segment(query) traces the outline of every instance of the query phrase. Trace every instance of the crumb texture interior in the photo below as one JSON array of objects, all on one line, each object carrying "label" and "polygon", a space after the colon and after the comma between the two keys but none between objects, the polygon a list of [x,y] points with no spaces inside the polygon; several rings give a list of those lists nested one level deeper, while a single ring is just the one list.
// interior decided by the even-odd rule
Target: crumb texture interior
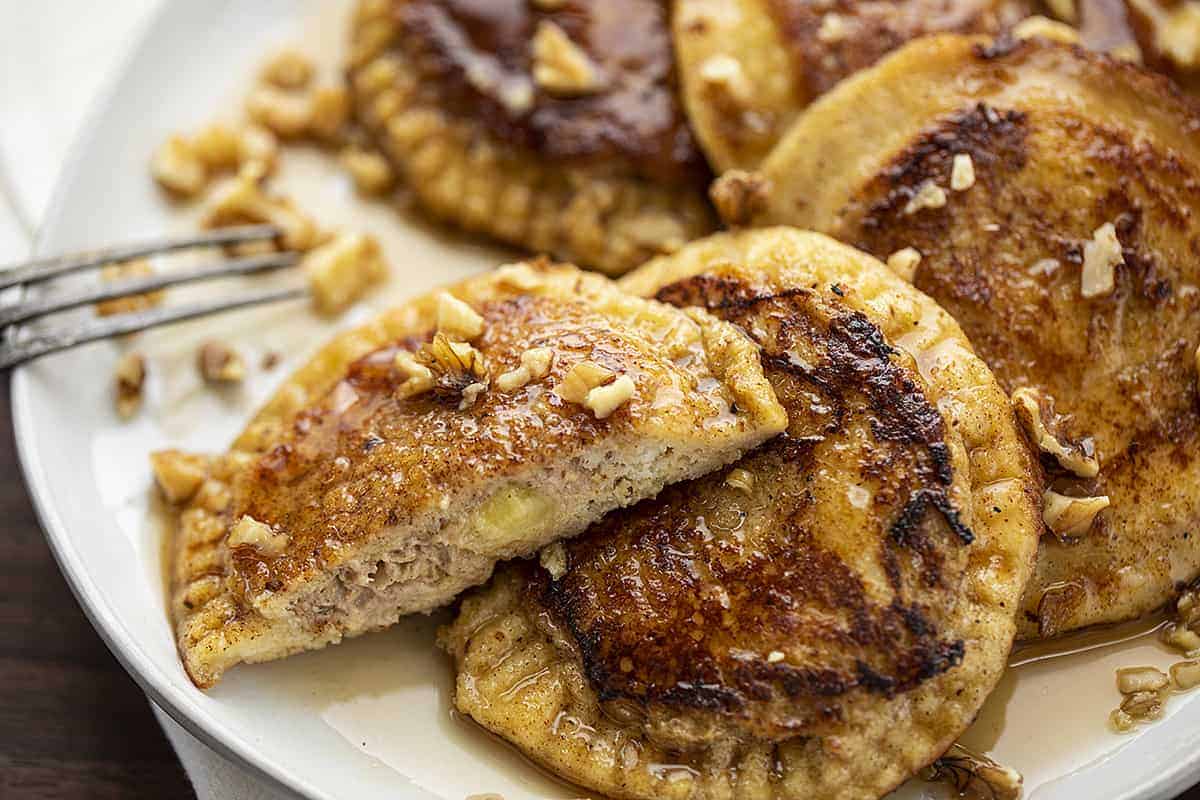
[{"label": "crumb texture interior", "polygon": [[[280,389],[225,455],[212,460],[210,473],[182,511],[175,569],[176,605],[181,650],[193,679],[205,686],[233,662],[274,658],[393,623],[402,614],[433,609],[486,578],[497,559],[530,554],[553,539],[576,534],[605,512],[656,494],[664,485],[718,468],[780,430],[787,423],[750,340],[713,316],[625,295],[604,277],[539,262],[510,266],[452,288],[453,295],[420,298],[334,339]],[[503,391],[495,378],[532,363],[525,354],[551,349],[538,376]],[[564,399],[566,378],[586,362],[601,376],[579,403]],[[456,371],[440,371],[438,357],[464,358]],[[465,326],[472,341],[452,342],[445,333]],[[430,380],[413,394],[412,381],[427,374]]]}]

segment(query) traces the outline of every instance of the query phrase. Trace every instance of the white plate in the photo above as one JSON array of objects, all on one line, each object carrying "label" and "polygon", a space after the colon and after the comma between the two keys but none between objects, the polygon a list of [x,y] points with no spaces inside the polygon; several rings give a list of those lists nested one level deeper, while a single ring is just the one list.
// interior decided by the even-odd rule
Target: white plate
[{"label": "white plate", "polygon": [[[414,619],[398,629],[271,665],[234,669],[217,688],[205,694],[192,687],[178,663],[165,612],[159,528],[154,513],[146,454],[162,445],[221,450],[280,378],[329,334],[330,326],[293,307],[240,313],[144,336],[137,345],[151,355],[153,372],[146,412],[129,424],[115,419],[109,389],[118,346],[103,343],[44,360],[17,372],[12,385],[16,434],[26,477],[54,553],[80,601],[113,651],[154,700],[192,733],[223,754],[298,793],[312,798],[461,798],[493,791],[507,799],[574,796],[580,792],[547,778],[510,750],[449,712],[450,666],[432,644],[438,618]],[[272,44],[298,40],[336,64],[345,3],[286,0],[206,2],[166,2],[85,129],[60,185],[38,248],[46,253],[168,232],[190,225],[191,215],[167,208],[146,175],[147,156],[165,136],[232,110],[258,59]],[[1172,699],[1166,719],[1125,738],[1106,731],[1106,715],[1117,699],[1111,671],[1118,666],[1150,662],[1164,668],[1173,659],[1148,637],[1012,669],[966,739],[1025,774],[1026,797],[1047,800],[1083,798],[1169,798],[1199,778],[1200,705],[1191,694]],[[499,252],[447,239],[422,224],[356,201],[348,185],[315,153],[290,156],[284,176],[286,186],[325,220],[350,221],[383,237],[393,267],[392,292],[404,296],[483,268],[502,256]],[[215,335],[257,354],[278,348],[290,354],[284,364],[227,396],[200,389],[191,360],[198,339]],[[941,796],[917,783],[902,788],[902,797]]]}]

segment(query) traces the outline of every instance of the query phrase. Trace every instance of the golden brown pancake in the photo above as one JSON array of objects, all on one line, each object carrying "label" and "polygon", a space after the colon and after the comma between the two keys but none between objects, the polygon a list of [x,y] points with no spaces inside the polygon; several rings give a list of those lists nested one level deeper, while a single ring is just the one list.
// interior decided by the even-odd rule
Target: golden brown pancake
[{"label": "golden brown pancake", "polygon": [[665,3],[658,0],[495,0],[485,3],[462,0],[361,0],[353,26],[349,74],[356,114],[403,176],[423,206],[439,218],[532,251],[548,253],[616,275],[712,229],[712,216],[704,195],[708,169],[692,136],[679,101]]},{"label": "golden brown pancake", "polygon": [[487,579],[497,560],[529,554],[558,537],[575,535],[606,512],[658,493],[664,485],[715,470],[782,429],[787,421],[763,373],[755,347],[733,327],[706,314],[628,296],[607,279],[566,266],[536,264],[511,266],[452,287],[454,296],[421,297],[335,339],[285,383],[224,455],[197,469],[188,498],[159,462],[160,483],[184,505],[174,563],[174,612],[181,654],[190,676],[199,686],[211,686],[233,664],[278,658],[392,624],[403,614],[431,610]]},{"label": "golden brown pancake", "polygon": [[1035,0],[675,0],[673,30],[686,106],[698,139],[718,174],[732,168],[749,169],[757,166],[804,108],[837,83],[914,38],[937,32],[1000,33],[1035,11]]},{"label": "golden brown pancake", "polygon": [[1045,537],[1034,579],[1023,603],[1022,636],[1049,635],[1091,624],[1123,620],[1150,612],[1169,600],[1178,586],[1200,574],[1200,549],[1194,533],[1200,518],[1200,462],[1194,457],[1200,425],[1195,357],[1200,330],[1200,108],[1160,77],[1100,55],[1042,41],[994,43],[954,35],[915,42],[817,101],[767,160],[761,169],[760,224],[787,222],[823,230],[882,258],[911,248],[921,256],[911,280],[954,316],[1006,390],[1038,398],[1050,437],[1040,447],[1055,498],[1107,497],[1111,505],[1072,529]]},{"label": "golden brown pancake", "polygon": [[1004,394],[950,316],[875,260],[823,236],[780,228],[706,237],[629,275],[622,284],[634,293],[708,311],[739,326],[760,346],[767,373],[790,418],[787,431],[721,473],[670,488],[656,498],[608,516],[578,539],[542,552],[541,565],[509,564],[488,587],[468,595],[443,640],[457,664],[456,708],[562,777],[614,798],[877,798],[938,757],[970,722],[1003,671],[1015,629],[1014,615],[1040,532],[1035,465],[1021,438]]}]

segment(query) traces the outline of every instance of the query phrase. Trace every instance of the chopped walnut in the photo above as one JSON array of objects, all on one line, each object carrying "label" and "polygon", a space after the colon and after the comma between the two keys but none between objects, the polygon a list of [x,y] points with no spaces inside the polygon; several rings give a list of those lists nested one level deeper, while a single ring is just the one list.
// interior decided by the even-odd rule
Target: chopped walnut
[{"label": "chopped walnut", "polygon": [[1200,661],[1191,660],[1174,663],[1170,668],[1171,683],[1174,688],[1181,691],[1188,691],[1200,685]]},{"label": "chopped walnut", "polygon": [[242,128],[239,135],[239,166],[250,170],[248,174],[268,175],[274,171],[278,160],[279,146],[277,138],[268,128],[250,123]]},{"label": "chopped walnut", "polygon": [[1109,497],[1103,495],[1095,497],[1073,497],[1060,494],[1048,489],[1043,496],[1044,505],[1043,516],[1045,523],[1054,534],[1061,539],[1073,538],[1086,534],[1090,529],[1097,514],[1110,505]]},{"label": "chopped walnut", "polygon": [[1161,636],[1163,643],[1191,658],[1200,656],[1200,590],[1195,582],[1182,592],[1176,602],[1173,618],[1162,630]]},{"label": "chopped walnut", "polygon": [[729,170],[711,185],[709,195],[721,218],[727,224],[733,226],[743,226],[751,224],[754,218],[765,210],[770,190],[770,182],[759,173],[736,170]]},{"label": "chopped walnut", "polygon": [[836,12],[829,12],[823,15],[821,23],[816,34],[817,39],[821,42],[829,44],[840,42],[846,39],[849,34],[849,27],[844,17]]},{"label": "chopped walnut", "polygon": [[599,69],[580,46],[573,42],[559,26],[547,20],[542,20],[538,25],[532,42],[533,74],[535,82],[547,92],[568,96],[594,93],[603,88],[603,80]]},{"label": "chopped walnut", "polygon": [[1033,38],[1041,38],[1066,44],[1077,44],[1081,41],[1077,29],[1062,22],[1056,21],[1040,15],[1033,15],[1023,20],[1013,27],[1012,32],[1015,38],[1023,40]]},{"label": "chopped walnut", "polygon": [[552,579],[556,581],[560,579],[566,574],[568,566],[568,557],[564,544],[560,540],[542,549],[539,554],[539,561],[541,565],[550,575]]},{"label": "chopped walnut", "polygon": [[500,266],[496,271],[496,275],[503,284],[525,292],[533,291],[542,285],[542,280],[530,265],[524,261]]},{"label": "chopped walnut", "polygon": [[489,384],[481,382],[476,382],[468,385],[462,390],[460,402],[458,408],[460,411],[469,409],[474,405],[480,395],[487,390]]},{"label": "chopped walnut", "polygon": [[308,279],[316,308],[322,313],[335,313],[342,310],[360,298],[369,288],[383,279],[386,272],[378,242],[373,237],[359,233],[341,233],[328,243],[317,248],[304,257],[302,265]]},{"label": "chopped walnut", "polygon": [[974,797],[989,800],[1019,800],[1023,781],[1022,776],[1014,769],[1004,766],[981,754],[974,753],[961,745],[955,743],[938,759],[919,773],[922,779],[931,782],[943,782],[953,787],[960,797]]},{"label": "chopped walnut", "polygon": [[192,138],[191,145],[195,154],[209,170],[215,171],[236,169],[242,161],[242,142],[239,132],[225,123],[215,122],[206,126]]},{"label": "chopped walnut", "polygon": [[398,388],[397,393],[399,397],[404,398],[415,396],[431,390],[434,384],[433,372],[429,367],[418,361],[413,353],[406,351],[399,351],[394,359],[394,367],[404,380]]},{"label": "chopped walnut", "polygon": [[293,49],[286,49],[272,56],[263,66],[260,76],[263,81],[284,89],[301,89],[307,87],[314,75],[314,66],[311,59],[303,53]]},{"label": "chopped walnut", "polygon": [[786,656],[782,651],[774,650],[769,652],[766,659],[768,663],[778,663],[785,660]]},{"label": "chopped walnut", "polygon": [[194,197],[204,190],[208,181],[208,173],[203,162],[197,154],[190,142],[180,135],[173,135],[153,155],[150,166],[152,177],[163,188],[174,195],[185,198]]},{"label": "chopped walnut", "polygon": [[938,209],[944,207],[947,202],[947,196],[944,189],[931,180],[927,180],[920,185],[915,193],[910,199],[903,210],[903,215],[911,215],[925,209]]},{"label": "chopped walnut", "polygon": [[755,482],[754,474],[743,468],[735,468],[728,473],[725,478],[725,484],[748,495],[753,493]]},{"label": "chopped walnut", "polygon": [[532,381],[540,379],[549,374],[554,355],[553,350],[545,347],[528,349],[522,354],[520,364],[517,368],[501,374],[496,381],[497,388],[503,392],[510,392],[523,387]]},{"label": "chopped walnut", "polygon": [[968,153],[958,153],[953,157],[950,182],[950,187],[953,191],[960,192],[968,190],[975,184],[976,178],[973,160]]},{"label": "chopped walnut", "polygon": [[371,196],[383,194],[393,186],[395,177],[391,167],[387,160],[379,153],[356,147],[350,147],[343,151],[340,157],[340,163],[353,180],[356,188],[362,194]]},{"label": "chopped walnut", "polygon": [[207,477],[209,460],[203,456],[175,450],[156,451],[149,456],[156,483],[166,500],[171,504],[178,505],[190,500],[197,492]]},{"label": "chopped walnut", "polygon": [[294,139],[303,136],[308,130],[313,117],[313,106],[311,97],[305,94],[286,91],[272,86],[263,85],[253,89],[246,99],[245,110],[250,118],[284,139]]},{"label": "chopped walnut", "polygon": [[914,280],[917,267],[922,259],[922,254],[913,247],[906,247],[889,255],[886,262],[889,269],[900,278],[910,283]]},{"label": "chopped walnut", "polygon": [[[140,294],[124,296],[102,301],[95,304],[96,313],[100,316],[108,316],[145,310],[161,304],[165,296],[165,290],[159,290]],[[101,272],[101,279],[105,281],[115,281],[153,275],[153,270],[148,261],[141,259],[105,266]]]},{"label": "chopped walnut", "polygon": [[239,353],[218,341],[211,340],[204,343],[197,352],[197,367],[203,379],[210,383],[234,383],[242,381],[246,374],[246,369],[244,359]]},{"label": "chopped walnut", "polygon": [[311,95],[308,128],[308,133],[320,140],[327,142],[335,142],[339,140],[349,120],[351,111],[349,94],[344,87],[338,86],[318,87]]},{"label": "chopped walnut", "polygon": [[116,391],[115,404],[118,414],[125,419],[132,417],[142,406],[143,392],[147,371],[145,358],[140,353],[128,352],[118,361],[115,371],[115,383]]},{"label": "chopped walnut", "polygon": [[593,389],[600,386],[613,379],[616,375],[612,371],[591,361],[581,361],[571,368],[558,385],[554,387],[553,392],[565,401],[581,405],[586,401],[589,392]]},{"label": "chopped walnut", "polygon": [[[423,346],[417,355],[418,361],[430,369],[433,377],[432,391],[439,396],[463,402],[469,395],[471,404],[489,383],[489,369],[483,355],[469,343],[454,341],[442,332],[436,332],[432,341]],[[471,388],[477,386],[484,388]]]},{"label": "chopped walnut", "polygon": [[469,341],[481,336],[484,329],[484,320],[471,306],[447,292],[441,292],[437,298],[436,323],[437,330],[453,338]]},{"label": "chopped walnut", "polygon": [[586,408],[591,409],[597,419],[604,419],[608,417],[633,397],[636,387],[634,381],[627,375],[622,375],[611,383],[593,388],[588,392],[583,404]]},{"label": "chopped walnut", "polygon": [[1053,456],[1062,467],[1081,477],[1095,477],[1099,472],[1098,460],[1080,445],[1066,444],[1049,430],[1046,420],[1054,420],[1052,400],[1036,389],[1029,387],[1020,387],[1011,394],[1016,414],[1034,444],[1043,452]]},{"label": "chopped walnut", "polygon": [[1091,298],[1105,296],[1112,293],[1115,287],[1115,267],[1124,263],[1122,247],[1117,237],[1115,227],[1112,223],[1106,223],[1093,232],[1093,238],[1084,246],[1084,260],[1081,279],[1081,293],[1084,298]]},{"label": "chopped walnut", "polygon": [[247,515],[243,515],[231,529],[227,541],[229,547],[241,547],[248,546],[252,547],[264,555],[275,556],[282,554],[286,550],[291,538],[285,533],[277,532],[270,526]]},{"label": "chopped walnut", "polygon": [[282,243],[285,248],[303,251],[313,248],[319,240],[319,232],[313,219],[299,210],[288,199],[266,195],[259,183],[260,176],[255,170],[242,170],[233,182],[212,199],[201,224],[208,228],[215,228],[245,224],[270,223],[282,230]]},{"label": "chopped walnut", "polygon": [[1167,688],[1169,684],[1169,676],[1154,667],[1144,666],[1146,667],[1128,667],[1119,669],[1115,672],[1118,691],[1126,695],[1148,691],[1157,691]]},{"label": "chopped walnut", "polygon": [[753,88],[746,76],[741,63],[731,56],[722,53],[708,58],[700,65],[699,76],[709,90],[718,95],[721,100],[742,106],[748,105],[753,97]]}]

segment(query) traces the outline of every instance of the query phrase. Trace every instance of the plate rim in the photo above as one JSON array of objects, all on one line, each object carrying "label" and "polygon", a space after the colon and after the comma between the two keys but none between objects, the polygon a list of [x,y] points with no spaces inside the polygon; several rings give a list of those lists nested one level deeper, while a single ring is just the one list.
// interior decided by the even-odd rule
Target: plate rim
[{"label": "plate rim", "polygon": [[[49,497],[50,475],[43,469],[35,442],[28,364],[17,367],[10,376],[9,396],[17,462],[44,538],[61,573],[88,620],[115,659],[151,701],[199,742],[277,790],[313,800],[335,800],[315,786],[288,774],[265,758],[258,757],[248,741],[218,722],[167,683],[141,652],[141,647],[102,596],[86,572]],[[44,254],[53,231],[61,224],[65,200],[93,139],[93,123],[107,111],[150,33],[159,28],[173,11],[182,4],[181,0],[161,0],[126,37],[123,51],[102,81],[99,89],[89,104],[72,139],[31,247],[31,257]]]},{"label": "plate rim", "polygon": [[[216,720],[166,680],[143,653],[141,647],[89,577],[49,496],[50,475],[43,468],[35,442],[29,371],[26,365],[12,371],[9,394],[17,460],[43,535],[59,569],[87,619],[119,664],[153,703],[192,736],[219,755],[242,768],[272,788],[312,800],[335,800],[334,796],[291,774],[257,753],[248,739]],[[176,9],[184,5],[183,0],[161,0],[127,36],[123,52],[106,75],[90,103],[72,140],[32,245],[32,255],[43,255],[54,230],[61,224],[64,203],[93,139],[91,122],[100,118],[109,108],[149,35]],[[1172,768],[1112,800],[1171,800],[1200,780],[1200,749],[1189,759],[1182,759]],[[1200,729],[1195,738],[1200,743]]]}]

